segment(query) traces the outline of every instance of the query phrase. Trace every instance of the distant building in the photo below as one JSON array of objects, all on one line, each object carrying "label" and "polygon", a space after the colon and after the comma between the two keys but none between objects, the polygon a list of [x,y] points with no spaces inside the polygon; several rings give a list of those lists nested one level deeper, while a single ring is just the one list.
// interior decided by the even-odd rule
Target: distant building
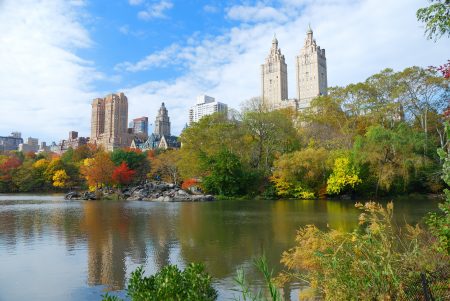
[{"label": "distant building", "polygon": [[214,97],[209,96],[205,95],[197,96],[197,101],[196,105],[192,107],[189,111],[189,125],[194,122],[198,122],[203,116],[210,115],[214,113],[221,112],[227,114],[228,110],[228,106],[226,104],[216,101]]},{"label": "distant building", "polygon": [[80,137],[78,136],[78,132],[74,131],[70,131],[69,136],[67,140],[61,140],[57,145],[54,141],[50,147],[46,147],[51,151],[60,154],[66,152],[69,148],[76,149],[81,146],[85,145],[89,142],[89,138],[85,137]]},{"label": "distant building", "polygon": [[263,103],[270,108],[272,108],[278,105],[284,100],[288,99],[287,65],[285,62],[285,58],[278,46],[278,41],[274,35],[270,52],[265,61],[265,64],[261,65],[262,98]]},{"label": "distant building", "polygon": [[20,144],[23,144],[23,138],[21,138],[21,133],[19,132],[12,132],[10,136],[0,136],[0,151],[7,151],[18,150]]},{"label": "distant building", "polygon": [[317,46],[316,41],[313,37],[313,32],[309,26],[303,48],[301,49],[300,54],[296,59],[296,70],[297,92],[297,96],[299,104],[299,109],[309,107],[312,99],[320,95],[327,95],[327,67],[326,62],[325,49],[321,49],[320,46]]},{"label": "distant building", "polygon": [[141,117],[139,118],[134,118],[132,122],[133,134],[141,134],[147,136],[148,136],[148,125],[149,127],[148,121],[148,117]]},{"label": "distant building", "polygon": [[23,143],[19,144],[19,146],[18,150],[25,153],[30,152],[36,153],[39,149],[39,142],[38,138],[36,138],[28,137],[25,143]]},{"label": "distant building", "polygon": [[127,126],[128,122],[128,101],[124,93],[106,95],[106,98],[97,98],[93,100],[92,105],[91,132],[91,143],[103,146],[105,150],[110,151],[119,148],[129,146],[132,137],[129,135]]},{"label": "distant building", "polygon": [[143,151],[156,149],[161,148],[159,149],[179,148],[180,144],[178,141],[178,137],[174,136],[171,136],[170,119],[168,115],[168,111],[163,101],[161,106],[155,119],[155,125],[154,132],[146,139],[138,137],[134,137],[131,143],[130,148],[135,149],[139,149]]}]

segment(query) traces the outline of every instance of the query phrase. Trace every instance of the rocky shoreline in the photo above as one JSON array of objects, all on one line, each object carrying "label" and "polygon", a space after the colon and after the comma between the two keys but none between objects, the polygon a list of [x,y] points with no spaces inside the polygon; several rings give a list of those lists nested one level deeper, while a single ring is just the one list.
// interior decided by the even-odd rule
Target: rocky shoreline
[{"label": "rocky shoreline", "polygon": [[113,198],[124,200],[152,201],[161,202],[198,202],[211,201],[215,200],[214,196],[201,194],[192,194],[182,189],[176,185],[164,182],[158,182],[152,181],[144,184],[128,188],[121,191],[105,190],[99,190],[95,192],[84,192],[80,193],[71,191],[65,195],[65,199],[70,200],[92,200],[109,199]]}]

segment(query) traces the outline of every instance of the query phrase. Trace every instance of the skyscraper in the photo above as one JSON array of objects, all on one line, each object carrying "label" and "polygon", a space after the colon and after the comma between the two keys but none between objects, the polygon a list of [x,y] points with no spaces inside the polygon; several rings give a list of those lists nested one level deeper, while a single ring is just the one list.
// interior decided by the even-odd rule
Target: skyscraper
[{"label": "skyscraper", "polygon": [[197,96],[197,101],[196,105],[192,107],[189,111],[189,124],[192,124],[193,122],[197,122],[204,116],[219,112],[227,114],[228,110],[228,106],[226,104],[216,101],[214,97],[209,96],[205,95]]},{"label": "skyscraper", "polygon": [[287,66],[284,55],[281,54],[281,50],[278,47],[278,41],[274,35],[270,52],[265,61],[265,64],[261,65],[262,98],[263,103],[270,107],[275,107],[284,100],[288,99],[287,70]]},{"label": "skyscraper", "polygon": [[296,70],[297,96],[300,109],[309,107],[312,99],[317,96],[327,94],[327,70],[325,53],[325,49],[321,49],[316,43],[315,39],[313,37],[313,32],[309,26],[303,48],[301,49],[300,54],[296,59]]},{"label": "skyscraper", "polygon": [[93,100],[92,105],[91,132],[91,142],[92,142],[98,145],[102,145],[107,151],[111,151],[117,148],[129,146],[130,138],[127,133],[128,113],[128,101],[124,93],[119,93],[117,94],[112,94],[108,95],[104,98],[97,98]]},{"label": "skyscraper", "polygon": [[165,136],[171,136],[170,131],[170,120],[168,114],[168,112],[165,106],[164,102],[163,102],[158,112],[158,115],[156,116],[154,130],[154,134],[160,137]]}]

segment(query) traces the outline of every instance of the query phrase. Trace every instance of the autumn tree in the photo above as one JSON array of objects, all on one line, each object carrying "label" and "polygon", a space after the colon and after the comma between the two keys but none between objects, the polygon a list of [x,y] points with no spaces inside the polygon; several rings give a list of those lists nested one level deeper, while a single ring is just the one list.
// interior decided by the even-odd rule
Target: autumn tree
[{"label": "autumn tree", "polygon": [[115,149],[111,154],[111,159],[116,166],[120,166],[124,162],[126,163],[127,167],[135,171],[133,179],[140,180],[144,180],[147,174],[150,170],[150,164],[145,153],[140,150],[126,149]]},{"label": "autumn tree", "polygon": [[128,167],[127,163],[123,162],[120,165],[115,168],[112,174],[112,179],[114,183],[120,186],[126,185],[130,184],[133,179],[133,177],[136,173],[136,172]]},{"label": "autumn tree", "polygon": [[355,186],[362,182],[359,176],[359,172],[357,168],[353,165],[349,157],[340,157],[335,159],[333,169],[331,174],[327,180],[327,189],[326,187],[327,194],[333,195],[334,194],[339,194],[348,190],[354,190]]},{"label": "autumn tree", "polygon": [[155,156],[152,162],[150,175],[154,178],[158,178],[164,180],[164,181],[173,183],[177,185],[181,182],[181,177],[179,167],[181,160],[183,160],[181,150],[167,150]]},{"label": "autumn tree", "polygon": [[69,177],[64,169],[62,169],[55,171],[52,178],[53,182],[53,186],[59,188],[67,188],[70,182],[70,177]]},{"label": "autumn tree", "polygon": [[87,181],[89,186],[93,188],[98,188],[102,186],[111,186],[113,183],[112,176],[115,166],[108,153],[100,151],[92,158],[85,159],[80,169],[81,173],[85,177]]},{"label": "autumn tree", "polygon": [[329,174],[330,168],[328,161],[329,153],[325,148],[318,148],[308,147],[308,148],[298,151],[282,155],[274,163],[274,171],[271,180],[274,184],[278,195],[284,197],[309,198],[317,197],[325,192],[326,180]]}]

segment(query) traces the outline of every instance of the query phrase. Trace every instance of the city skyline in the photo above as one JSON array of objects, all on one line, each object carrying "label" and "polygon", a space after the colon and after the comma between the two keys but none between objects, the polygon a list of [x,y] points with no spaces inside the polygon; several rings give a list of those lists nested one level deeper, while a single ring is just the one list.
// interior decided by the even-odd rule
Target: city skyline
[{"label": "city skyline", "polygon": [[[227,1],[225,5],[219,1],[176,1],[124,0],[115,2],[74,0],[45,2],[5,0],[0,5],[0,16],[4,25],[0,29],[0,39],[6,47],[0,48],[0,86],[3,92],[0,101],[2,109],[9,113],[4,115],[0,124],[0,134],[6,135],[15,130],[22,132],[24,136],[39,137],[40,141],[57,141],[65,137],[68,131],[75,130],[82,136],[90,136],[90,104],[93,98],[123,90],[130,102],[129,119],[141,116],[151,116],[164,101],[173,115],[171,119],[174,134],[178,135],[188,120],[188,113],[197,96],[203,94],[212,95],[234,108],[247,99],[260,94],[259,69],[275,32],[286,59],[289,77],[288,87],[295,88],[295,57],[303,44],[305,32],[310,24],[321,46],[327,50],[328,86],[343,85],[364,80],[370,75],[388,67],[398,70],[414,65],[425,67],[444,63],[448,58],[449,40],[430,41],[425,38],[422,24],[416,20],[415,12],[419,8],[427,5],[428,1],[377,1],[371,0],[349,1]],[[289,89],[289,98],[296,98],[295,89]]]}]

